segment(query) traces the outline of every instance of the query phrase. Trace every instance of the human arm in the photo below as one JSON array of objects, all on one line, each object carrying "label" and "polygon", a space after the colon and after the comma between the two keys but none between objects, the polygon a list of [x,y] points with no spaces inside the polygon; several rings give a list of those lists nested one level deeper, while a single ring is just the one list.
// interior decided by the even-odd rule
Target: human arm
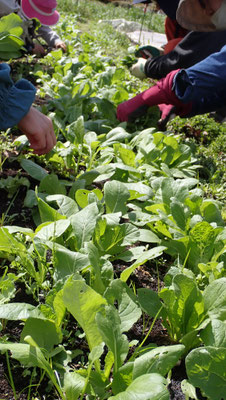
[{"label": "human arm", "polygon": [[119,105],[117,111],[117,118],[121,121],[128,121],[132,120],[138,116],[144,114],[145,109],[154,105],[165,104],[175,106],[174,111],[177,115],[188,117],[194,115],[201,114],[216,110],[226,104],[226,45],[220,50],[222,51],[213,54],[202,61],[189,68],[170,72],[166,77],[161,79],[156,85],[131,99]]},{"label": "human arm", "polygon": [[15,1],[7,0],[0,0],[0,17],[8,15],[12,13],[14,13],[18,12],[20,8],[19,4]]},{"label": "human arm", "polygon": [[44,26],[42,25],[38,30],[38,34],[45,40],[49,47],[56,48],[62,48],[62,50],[66,52],[66,44],[60,39],[59,35],[55,32],[48,26]]},{"label": "human arm", "polygon": [[226,103],[226,45],[218,52],[212,54],[204,60],[185,70],[181,70],[177,75],[175,81],[175,94],[179,100],[185,103],[190,102],[192,103],[192,115],[201,114],[213,111],[225,105]]},{"label": "human arm", "polygon": [[13,126],[18,124],[19,129],[25,134],[30,142],[31,146],[35,151],[39,155],[49,152],[56,142],[56,141],[51,120],[36,109],[31,106],[34,100],[36,91],[35,87],[29,81],[22,79],[14,84],[10,76],[10,68],[8,64],[2,63],[4,64],[0,64],[0,130],[5,130]]},{"label": "human arm", "polygon": [[190,112],[191,108],[191,104],[185,104],[177,98],[175,94],[173,89],[174,85],[174,81],[178,72],[179,71],[173,71],[162,79],[154,86],[139,94],[131,99],[120,104],[117,109],[117,117],[121,122],[126,121],[132,121],[146,112],[148,108],[157,105],[161,104],[172,105],[176,106],[178,115],[185,115]]},{"label": "human arm", "polygon": [[214,52],[220,51],[222,47],[226,44],[226,31],[210,32],[196,32],[194,31],[187,34],[181,41],[172,51],[167,54],[160,56],[148,59],[145,63],[143,68],[145,76],[155,79],[160,79],[165,76],[170,72],[174,70],[184,68],[188,68],[204,59]]},{"label": "human arm", "polygon": [[2,63],[0,66],[0,129],[4,130],[13,126],[17,124],[28,112],[35,98],[36,90],[34,86],[28,81],[24,79],[20,80],[14,84],[14,83],[10,76],[10,68],[8,64]]}]

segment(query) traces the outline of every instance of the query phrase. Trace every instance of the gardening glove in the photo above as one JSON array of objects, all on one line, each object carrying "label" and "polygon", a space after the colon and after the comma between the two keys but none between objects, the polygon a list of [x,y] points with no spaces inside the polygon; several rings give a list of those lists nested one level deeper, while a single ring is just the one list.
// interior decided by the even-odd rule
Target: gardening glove
[{"label": "gardening glove", "polygon": [[146,46],[142,46],[138,48],[138,49],[135,53],[135,57],[139,58],[141,57],[145,59],[147,59],[151,57],[156,57],[162,55],[164,51],[163,50],[162,48],[154,47],[156,46],[147,45]]},{"label": "gardening glove", "polygon": [[131,74],[138,78],[142,80],[143,79],[146,77],[144,70],[145,65],[146,63],[146,59],[142,58],[139,58],[136,64],[133,65],[130,70]]},{"label": "gardening glove", "polygon": [[172,104],[160,104],[159,106],[158,104],[159,111],[160,109],[161,116],[158,122],[158,127],[161,131],[165,131],[167,123],[176,117],[176,107],[171,105]]},{"label": "gardening glove", "polygon": [[177,115],[184,116],[190,112],[192,107],[192,103],[185,104],[181,101],[178,98],[175,94],[173,88],[175,75],[177,74],[179,70],[177,70],[169,73],[166,77],[162,79],[154,86],[150,88],[131,99],[120,104],[117,108],[117,117],[120,122],[127,121],[132,121],[138,117],[144,114],[148,108],[152,106],[161,104],[174,105]]}]

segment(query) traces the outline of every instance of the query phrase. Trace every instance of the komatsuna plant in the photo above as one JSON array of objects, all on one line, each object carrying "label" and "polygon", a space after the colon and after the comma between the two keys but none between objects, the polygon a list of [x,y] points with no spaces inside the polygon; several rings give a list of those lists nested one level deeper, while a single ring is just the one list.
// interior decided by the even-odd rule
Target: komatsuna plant
[{"label": "komatsuna plant", "polygon": [[22,40],[21,36],[23,32],[22,23],[22,19],[17,15],[13,13],[7,16],[2,17],[0,20],[0,58],[4,60],[9,60],[12,58],[16,58],[20,57],[22,53],[21,51],[24,45],[24,41]]}]

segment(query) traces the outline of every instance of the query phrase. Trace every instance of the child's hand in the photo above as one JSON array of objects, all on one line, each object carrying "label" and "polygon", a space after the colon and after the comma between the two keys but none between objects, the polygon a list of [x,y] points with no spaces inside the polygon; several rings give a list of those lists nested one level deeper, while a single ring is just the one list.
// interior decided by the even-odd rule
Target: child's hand
[{"label": "child's hand", "polygon": [[55,48],[58,49],[60,48],[61,49],[65,52],[67,51],[67,47],[65,43],[62,41],[57,41],[56,45],[55,43]]},{"label": "child's hand", "polygon": [[43,114],[33,107],[31,107],[29,111],[21,120],[18,124],[19,129],[26,135],[29,141],[31,146],[34,150],[35,153],[39,155],[46,154],[54,147],[56,143],[56,139],[53,128],[52,122],[50,118]]}]

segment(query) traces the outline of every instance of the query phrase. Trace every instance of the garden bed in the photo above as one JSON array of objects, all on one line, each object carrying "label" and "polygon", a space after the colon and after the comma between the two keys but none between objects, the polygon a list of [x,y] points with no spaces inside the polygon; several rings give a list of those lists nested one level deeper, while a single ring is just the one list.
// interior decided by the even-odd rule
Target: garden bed
[{"label": "garden bed", "polygon": [[35,105],[52,118],[58,143],[48,155],[39,157],[34,155],[16,128],[0,135],[1,154],[0,189],[0,266],[0,398],[6,400],[95,400],[130,400],[136,396],[136,400],[188,400],[225,400],[226,387],[225,380],[225,316],[226,296],[225,251],[225,124],[218,124],[207,115],[189,120],[175,119],[168,124],[165,132],[159,131],[157,123],[159,116],[157,108],[150,110],[146,116],[131,123],[119,123],[116,118],[116,106],[154,83],[149,80],[141,82],[131,75],[127,66],[132,57],[125,38],[106,25],[98,25],[97,20],[117,17],[118,8],[97,2],[80,1],[70,4],[75,15],[62,14],[58,30],[68,46],[68,54],[63,54],[61,50],[53,51],[37,62],[31,59],[32,72],[26,59],[13,62],[13,76],[16,80],[20,75],[31,80],[39,88]]}]

